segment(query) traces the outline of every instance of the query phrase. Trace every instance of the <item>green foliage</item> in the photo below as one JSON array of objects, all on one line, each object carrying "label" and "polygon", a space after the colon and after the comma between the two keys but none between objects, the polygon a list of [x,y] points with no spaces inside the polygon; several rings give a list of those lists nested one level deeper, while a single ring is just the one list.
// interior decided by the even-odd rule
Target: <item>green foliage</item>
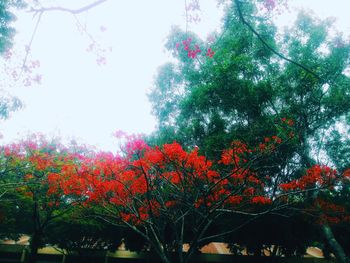
[{"label": "green foliage", "polygon": [[[13,26],[13,22],[16,20],[16,16],[14,14],[14,9],[17,8],[17,9],[24,8],[26,5],[24,0],[1,0],[0,3],[0,56],[4,56],[11,48],[13,44],[13,39],[16,31]],[[10,112],[20,109],[22,105],[21,101],[17,98],[9,95],[2,91],[1,90],[0,99],[0,119],[8,119]]]},{"label": "green foliage", "polygon": [[344,171],[345,169],[350,167],[350,137],[342,135],[343,132],[344,135],[344,133],[349,135],[349,128],[345,126],[340,125],[337,129],[342,130],[344,131],[341,133],[337,130],[336,129],[331,131],[325,146],[326,152],[327,150],[327,154],[331,159],[332,161],[339,171]]},{"label": "green foliage", "polygon": [[0,201],[0,239],[4,238],[8,238],[16,240],[23,234],[32,232],[33,223],[27,219],[31,217],[31,203],[29,199],[15,193],[8,193],[3,195]]},{"label": "green foliage", "polygon": [[0,54],[2,54],[12,47],[13,43],[13,38],[15,33],[15,29],[13,28],[12,23],[15,21],[16,17],[13,12],[13,8],[22,8],[25,6],[25,2],[22,0],[3,0],[1,1],[0,2]]},{"label": "green foliage", "polygon": [[[349,115],[350,102],[349,77],[343,73],[349,66],[350,46],[338,32],[334,35],[330,34],[331,20],[321,21],[302,13],[298,18],[293,27],[286,30],[282,36],[276,36],[276,28],[268,17],[262,17],[252,4],[243,1],[241,8],[246,20],[257,30],[262,38],[274,49],[308,68],[321,77],[317,79],[303,69],[278,57],[260,41],[240,19],[233,4],[226,12],[223,28],[213,44],[205,43],[189,33],[183,32],[176,28],[171,32],[166,47],[177,57],[177,63],[169,63],[161,68],[150,96],[154,114],[158,119],[158,130],[153,137],[154,142],[158,135],[159,141],[171,141],[175,139],[190,146],[197,145],[201,151],[210,157],[217,159],[222,149],[228,146],[232,140],[239,139],[255,145],[260,138],[274,135],[283,136],[278,121],[284,118],[292,119],[295,123],[296,139],[284,148],[283,155],[286,162],[299,156],[304,164],[312,162],[310,140],[314,139],[319,132],[330,128],[345,115]],[[202,47],[210,47],[215,50],[214,58],[196,59],[188,58],[181,48],[176,48],[176,44],[190,37]]]},{"label": "green foliage", "polygon": [[16,97],[6,95],[2,95],[0,98],[0,119],[7,119],[10,115],[10,113],[23,107],[22,102]]},{"label": "green foliage", "polygon": [[[223,26],[220,33],[214,33],[216,40],[212,43],[207,43],[188,33],[175,28],[170,34],[166,47],[178,60],[174,63],[169,63],[160,69],[153,89],[150,95],[153,111],[158,119],[158,130],[149,138],[153,144],[171,142],[175,139],[190,147],[197,145],[201,153],[212,159],[219,159],[223,149],[227,148],[233,140],[237,139],[245,142],[249,145],[257,145],[263,137],[279,136],[283,142],[270,157],[259,163],[256,172],[261,175],[270,175],[274,182],[284,178],[299,178],[306,169],[321,159],[331,163],[341,172],[349,167],[350,146],[348,131],[338,132],[339,127],[348,127],[350,116],[350,78],[346,72],[350,65],[350,44],[334,28],[330,19],[322,21],[305,13],[301,13],[293,26],[278,34],[275,26],[269,16],[260,14],[253,1],[238,1],[245,20],[260,35],[260,40],[247,25],[243,23],[233,0],[223,19]],[[203,48],[211,47],[215,52],[215,56],[194,59],[188,58],[182,49],[181,42],[190,37]],[[296,251],[297,247],[305,247],[306,241],[285,244],[286,251]],[[281,54],[294,62],[287,61],[277,54]],[[262,236],[261,244],[270,242]],[[289,232],[282,229],[282,234],[288,236]],[[276,242],[284,242],[281,235]],[[295,225],[302,226],[300,219]],[[249,239],[255,241],[255,234]]]},{"label": "green foliage", "polygon": [[98,220],[91,215],[90,211],[77,206],[66,214],[52,222],[48,227],[46,237],[46,242],[66,250],[68,253],[82,255],[87,254],[91,251],[96,250],[105,250],[114,251],[120,246],[123,230],[119,228]]}]

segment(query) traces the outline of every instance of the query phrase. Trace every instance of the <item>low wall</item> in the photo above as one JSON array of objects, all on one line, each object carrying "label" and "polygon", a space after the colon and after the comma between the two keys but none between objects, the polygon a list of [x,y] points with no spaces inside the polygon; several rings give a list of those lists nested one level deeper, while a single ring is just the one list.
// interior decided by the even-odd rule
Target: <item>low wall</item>
[{"label": "low wall", "polygon": [[[64,255],[57,250],[51,247],[47,247],[39,250],[38,263],[78,263],[76,262],[93,263],[161,263],[156,260],[156,257],[149,253],[140,253],[125,251],[117,251],[113,253],[104,251],[93,251],[83,258],[79,257],[76,255]],[[200,254],[194,258],[193,263],[224,263],[228,262],[243,263],[333,263],[336,261],[316,258],[279,258],[265,257],[243,256],[224,255],[214,254]],[[0,263],[10,263],[25,262],[27,247],[22,245],[0,245]]]}]

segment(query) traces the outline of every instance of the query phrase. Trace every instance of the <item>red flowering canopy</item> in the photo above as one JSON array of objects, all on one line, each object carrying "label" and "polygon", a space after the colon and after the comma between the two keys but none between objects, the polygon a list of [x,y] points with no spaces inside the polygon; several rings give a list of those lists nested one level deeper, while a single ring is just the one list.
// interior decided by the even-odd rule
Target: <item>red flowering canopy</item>
[{"label": "red flowering canopy", "polygon": [[64,195],[84,196],[85,204],[96,203],[113,208],[113,213],[118,220],[125,223],[137,225],[146,224],[155,219],[166,217],[175,219],[181,214],[192,212],[198,213],[230,210],[253,214],[267,206],[277,209],[288,201],[286,197],[317,188],[322,189],[333,185],[337,178],[336,172],[328,167],[316,165],[308,170],[301,178],[286,182],[279,182],[273,194],[267,186],[267,181],[271,186],[271,179],[267,176],[262,177],[251,169],[252,163],[251,156],[267,154],[275,149],[283,141],[278,137],[265,138],[263,145],[251,150],[245,143],[236,141],[232,143],[231,148],[223,151],[221,161],[214,163],[198,153],[197,147],[188,153],[176,142],[158,147],[150,147],[143,140],[135,139],[127,143],[125,147],[125,154],[122,156],[109,153],[100,153],[92,158],[83,158],[79,168],[72,166],[63,166],[60,174],[54,173],[50,174],[48,179],[52,183],[48,193],[52,193],[62,191]]}]

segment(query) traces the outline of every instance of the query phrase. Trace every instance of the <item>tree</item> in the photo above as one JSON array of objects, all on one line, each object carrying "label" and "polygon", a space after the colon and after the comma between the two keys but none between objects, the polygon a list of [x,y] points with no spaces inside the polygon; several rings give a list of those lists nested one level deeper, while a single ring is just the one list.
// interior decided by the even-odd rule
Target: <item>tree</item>
[{"label": "tree", "polygon": [[[190,33],[175,29],[171,32],[166,46],[175,56],[177,63],[167,64],[161,69],[150,97],[155,114],[158,119],[158,130],[150,140],[153,144],[168,142],[174,138],[188,146],[197,145],[201,153],[214,159],[220,159],[220,154],[233,140],[238,139],[250,144],[256,144],[260,138],[275,135],[280,137],[289,135],[289,141],[284,138],[284,144],[278,154],[262,163],[258,174],[264,175],[268,174],[275,180],[296,179],[303,175],[303,170],[317,163],[322,156],[326,156],[327,134],[337,125],[348,122],[350,97],[349,86],[349,76],[345,73],[349,65],[349,45],[338,32],[332,36],[329,29],[332,24],[330,20],[322,21],[305,14],[300,14],[294,26],[279,37],[269,16],[258,11],[259,1],[231,1],[224,18],[224,24],[220,34],[216,34],[216,40],[212,43],[206,43]],[[331,242],[333,251],[345,263],[344,253],[336,253],[342,249],[335,242]],[[329,242],[333,240],[326,222],[321,227]],[[289,134],[283,133],[278,120],[290,127]],[[318,195],[315,191],[313,199],[317,199]],[[193,57],[193,51],[197,52]]]},{"label": "tree", "polygon": [[[343,211],[349,211],[350,206],[349,201],[349,195],[350,191],[349,184],[346,184],[341,187],[337,193],[331,196],[326,196],[324,205],[326,210],[326,215],[332,218],[332,224],[331,224],[335,239],[339,242],[344,249],[344,253],[350,258],[349,241],[345,233],[349,233],[349,223],[348,225],[349,218],[347,214]],[[349,144],[349,127],[343,125],[340,130],[339,127],[335,127],[330,131],[328,132],[329,136],[324,146],[323,145],[323,150],[326,151],[332,163],[334,164],[338,171],[345,172],[349,172],[346,170],[350,167],[349,158],[350,151]],[[332,208],[331,201],[337,205]],[[341,135],[339,131],[343,131]],[[328,249],[331,251],[333,249]]]},{"label": "tree", "polygon": [[[15,30],[12,25],[16,18],[12,11],[13,8],[24,8],[26,3],[22,0],[10,0],[8,1],[1,1],[0,4],[0,53],[1,57],[7,57],[10,55],[10,51],[9,51],[13,44],[13,38],[15,34]],[[1,89],[0,108],[0,119],[5,119],[9,117],[10,112],[14,111],[22,107],[22,105],[18,98],[11,96],[2,90]]]},{"label": "tree", "polygon": [[[49,229],[67,229],[76,227],[73,222],[65,223],[64,218],[70,214],[77,216],[77,228],[94,222],[89,220],[81,225],[84,220],[77,205],[87,208],[92,215],[114,225],[127,227],[143,238],[149,248],[164,262],[189,262],[199,248],[209,242],[218,240],[224,236],[236,232],[249,223],[266,215],[283,214],[287,216],[296,209],[312,212],[323,220],[324,213],[318,215],[318,206],[328,206],[326,202],[319,203],[315,211],[311,210],[307,202],[313,203],[313,193],[317,192],[319,196],[348,180],[349,173],[340,174],[325,166],[315,165],[306,170],[299,179],[282,178],[277,180],[258,172],[265,158],[270,158],[281,149],[285,141],[274,135],[255,147],[249,147],[244,143],[235,140],[229,149],[224,150],[218,162],[212,162],[198,152],[197,148],[187,152],[176,142],[158,147],[149,147],[142,139],[136,138],[126,143],[124,155],[114,155],[110,153],[82,154],[73,154],[56,144],[49,144],[44,141],[28,141],[4,147],[4,158],[15,164],[16,169],[15,173],[8,173],[8,177],[15,176],[22,181],[13,194],[22,198],[17,200],[32,218],[30,225],[31,233],[29,262],[36,262],[36,250],[47,240]],[[82,244],[92,233],[83,231],[80,236],[74,233],[72,240],[77,239],[71,244]],[[232,223],[221,229],[223,219],[230,217]],[[183,247],[184,243],[189,244],[189,251],[184,254]],[[62,242],[50,236],[53,243]]]},{"label": "tree", "polygon": [[13,28],[11,24],[16,18],[16,17],[11,10],[11,8],[15,7],[16,8],[24,8],[26,3],[22,0],[10,0],[8,1],[1,1],[0,6],[0,16],[1,20],[0,25],[0,54],[3,54],[2,55],[12,47],[13,43],[13,37],[15,33],[15,29]]},{"label": "tree", "polygon": [[[282,140],[274,137],[265,147],[249,147],[244,143],[236,141],[232,143],[231,147],[223,152],[219,162],[213,162],[198,153],[198,148],[187,153],[178,143],[166,144],[160,147],[150,147],[141,140],[136,139],[126,144],[124,156],[102,153],[82,163],[80,172],[76,174],[72,173],[69,178],[59,177],[52,186],[54,188],[58,186],[64,187],[61,191],[67,194],[72,193],[86,197],[85,205],[98,204],[102,210],[95,215],[111,224],[126,226],[144,238],[152,250],[164,262],[189,262],[200,246],[236,231],[248,223],[265,215],[281,212],[285,213],[287,208],[294,208],[301,202],[305,202],[309,193],[315,191],[324,192],[343,178],[330,168],[322,166],[311,167],[297,180],[271,181],[270,176],[262,176],[257,173],[261,160],[278,150]],[[231,215],[238,220],[223,232],[215,233],[210,230],[227,215]],[[189,245],[189,251],[184,254],[183,247],[185,243]],[[65,183],[67,181],[78,182],[75,186]],[[270,191],[270,186],[276,190]]]},{"label": "tree", "polygon": [[[51,186],[58,176],[64,178],[68,174],[78,168],[76,162],[78,155],[70,154],[68,150],[56,142],[48,142],[44,138],[34,137],[19,143],[3,146],[2,156],[1,157],[10,168],[3,170],[2,180],[6,180],[4,185],[10,185],[3,194],[6,203],[1,202],[0,205],[9,205],[19,208],[26,216],[26,220],[25,224],[19,224],[16,233],[27,233],[30,237],[30,251],[29,262],[36,262],[38,248],[44,245],[43,241],[46,234],[47,227],[70,210],[73,203],[78,202],[80,197],[71,195],[69,198],[57,188],[52,188]],[[16,218],[17,215],[12,213],[5,216],[6,219]]]}]

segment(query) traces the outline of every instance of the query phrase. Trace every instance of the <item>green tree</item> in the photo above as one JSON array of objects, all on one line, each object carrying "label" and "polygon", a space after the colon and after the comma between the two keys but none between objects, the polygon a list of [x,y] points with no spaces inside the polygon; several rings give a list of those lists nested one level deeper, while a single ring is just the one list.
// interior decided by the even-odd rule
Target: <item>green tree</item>
[{"label": "green tree", "polygon": [[76,206],[67,213],[53,221],[48,227],[45,239],[46,243],[53,245],[65,250],[70,255],[78,255],[80,262],[84,262],[88,260],[91,255],[91,252],[100,251],[114,251],[120,246],[123,232],[123,229],[107,224],[98,220],[94,217],[92,212],[95,208],[89,207],[88,209]]},{"label": "green tree", "polygon": [[[1,178],[3,182],[2,188],[3,195],[0,205],[0,209],[7,212],[5,219],[8,221],[14,220],[18,223],[13,230],[16,235],[18,233],[30,235],[30,254],[27,262],[35,263],[37,259],[37,249],[44,245],[48,226],[56,220],[68,212],[72,207],[82,196],[75,198],[72,195],[68,197],[54,187],[54,182],[59,177],[63,177],[71,171],[76,169],[76,155],[70,154],[69,150],[57,142],[53,141],[49,142],[43,138],[35,136],[31,138],[14,144],[3,146],[0,157],[6,165]],[[20,215],[25,215],[26,221],[22,219],[18,220]],[[9,207],[17,208],[11,210]]]},{"label": "green tree", "polygon": [[[13,26],[13,22],[17,19],[13,12],[13,8],[21,8],[25,7],[25,2],[22,0],[2,0],[0,3],[0,56],[5,57],[9,54],[8,53],[13,45],[13,39],[16,32],[15,28]],[[5,119],[9,117],[10,112],[14,111],[22,107],[22,105],[19,99],[10,95],[5,92],[1,90],[0,99],[0,119]]]},{"label": "green tree", "polygon": [[0,54],[3,54],[2,55],[12,47],[13,43],[13,38],[16,31],[15,30],[12,25],[12,24],[16,19],[16,17],[13,12],[13,8],[22,8],[25,6],[25,2],[22,0],[4,0],[0,1]]},{"label": "green tree", "polygon": [[[221,33],[217,34],[215,43],[206,43],[190,33],[174,28],[165,47],[177,57],[177,63],[168,63],[160,69],[154,88],[150,95],[154,113],[158,119],[158,130],[150,140],[155,144],[176,139],[189,146],[197,145],[200,151],[211,158],[217,159],[223,150],[232,140],[237,139],[244,141],[251,145],[256,144],[258,139],[264,137],[268,140],[275,134],[287,141],[272,158],[260,163],[260,174],[267,174],[276,180],[301,177],[303,170],[321,160],[329,159],[325,146],[332,141],[326,135],[340,123],[348,124],[350,112],[350,79],[346,72],[349,67],[350,44],[345,41],[340,33],[334,33],[331,20],[322,21],[304,13],[299,14],[295,24],[280,35],[269,17],[260,13],[255,1],[240,1],[236,0],[229,6],[224,17]],[[195,59],[188,57],[188,52],[183,41],[191,38],[190,49],[197,43],[201,48],[210,47],[215,53],[212,58],[198,55]],[[339,256],[337,243],[332,243],[333,252]],[[348,154],[349,150],[343,146],[342,150]],[[330,234],[326,240],[333,240]],[[338,151],[333,148],[333,155]],[[328,227],[325,223],[323,231]]]}]

